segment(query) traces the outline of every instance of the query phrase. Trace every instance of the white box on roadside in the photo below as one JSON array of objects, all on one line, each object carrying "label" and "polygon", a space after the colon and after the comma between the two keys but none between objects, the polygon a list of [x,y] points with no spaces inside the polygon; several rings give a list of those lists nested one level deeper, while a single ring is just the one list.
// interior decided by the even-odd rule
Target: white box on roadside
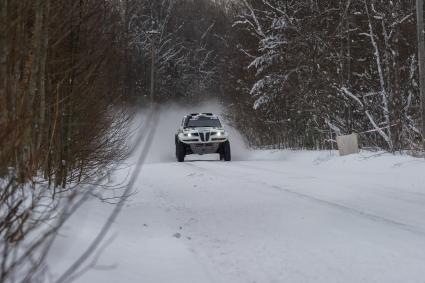
[{"label": "white box on roadside", "polygon": [[358,154],[359,152],[358,134],[351,134],[351,135],[337,136],[337,143],[340,156],[344,156],[352,154]]}]

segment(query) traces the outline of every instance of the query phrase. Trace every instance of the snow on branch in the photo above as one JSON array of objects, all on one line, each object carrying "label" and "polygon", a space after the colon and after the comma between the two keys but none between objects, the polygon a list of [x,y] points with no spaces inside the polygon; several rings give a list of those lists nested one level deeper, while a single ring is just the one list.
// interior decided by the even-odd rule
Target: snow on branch
[{"label": "snow on branch", "polygon": [[351,98],[359,104],[362,109],[364,107],[364,105],[361,100],[345,87],[343,87],[339,90],[341,90],[343,94]]},{"label": "snow on branch", "polygon": [[331,129],[339,136],[342,135],[342,132],[340,128],[335,125],[327,118],[325,120],[326,123],[330,128]]},{"label": "snow on branch", "polygon": [[389,136],[383,131],[383,128],[379,127],[376,123],[369,111],[365,111],[366,114],[368,118],[372,125],[375,129],[383,138],[389,145],[391,144],[391,140]]}]

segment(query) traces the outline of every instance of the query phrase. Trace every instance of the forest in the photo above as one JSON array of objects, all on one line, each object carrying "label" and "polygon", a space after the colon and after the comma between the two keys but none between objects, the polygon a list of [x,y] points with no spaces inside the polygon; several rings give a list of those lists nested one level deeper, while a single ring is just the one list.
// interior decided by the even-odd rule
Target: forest
[{"label": "forest", "polygon": [[133,148],[126,144],[129,123],[137,109],[149,107],[152,98],[155,104],[175,103],[184,105],[211,100],[218,101],[223,106],[225,118],[241,133],[251,148],[334,149],[336,135],[358,133],[362,148],[381,149],[391,152],[420,152],[423,148],[423,141],[419,87],[418,50],[415,1],[347,0],[330,1],[306,0],[214,0],[0,0],[0,253],[0,281],[31,282],[43,276],[44,260],[56,232],[71,211],[78,207],[74,200],[82,189],[79,185],[87,185],[105,177],[107,171],[125,158]]}]

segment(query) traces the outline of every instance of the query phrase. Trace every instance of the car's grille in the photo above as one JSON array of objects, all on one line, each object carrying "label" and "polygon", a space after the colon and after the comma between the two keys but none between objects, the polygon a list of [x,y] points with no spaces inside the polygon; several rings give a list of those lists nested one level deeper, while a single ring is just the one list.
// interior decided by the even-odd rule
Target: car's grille
[{"label": "car's grille", "polygon": [[216,145],[213,143],[200,143],[199,144],[195,144],[193,145],[197,148],[214,147]]},{"label": "car's grille", "polygon": [[207,142],[211,139],[210,138],[211,133],[209,132],[205,132],[207,133],[199,133],[199,136],[202,142]]}]

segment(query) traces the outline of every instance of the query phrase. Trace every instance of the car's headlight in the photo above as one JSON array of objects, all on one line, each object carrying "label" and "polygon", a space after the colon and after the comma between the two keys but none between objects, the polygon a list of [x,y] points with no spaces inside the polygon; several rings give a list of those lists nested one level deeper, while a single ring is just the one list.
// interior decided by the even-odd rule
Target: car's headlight
[{"label": "car's headlight", "polygon": [[184,133],[184,135],[183,133],[184,137],[192,137],[192,134],[190,133]]},{"label": "car's headlight", "polygon": [[217,136],[224,136],[225,135],[225,131],[219,131],[218,133],[217,131]]}]

